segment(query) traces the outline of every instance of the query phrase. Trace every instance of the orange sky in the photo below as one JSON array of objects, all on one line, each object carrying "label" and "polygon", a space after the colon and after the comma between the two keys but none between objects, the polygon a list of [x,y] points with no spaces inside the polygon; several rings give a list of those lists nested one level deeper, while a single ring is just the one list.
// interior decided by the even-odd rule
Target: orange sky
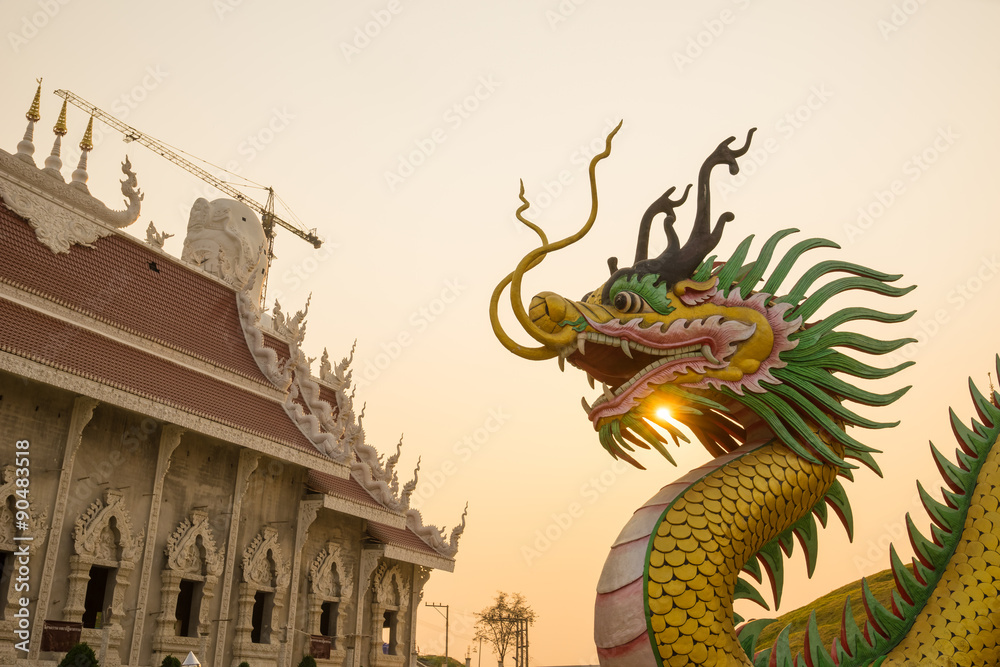
[{"label": "orange sky", "polygon": [[[523,592],[539,616],[531,635],[532,662],[539,666],[594,663],[592,623],[594,589],[607,549],[636,506],[706,456],[697,445],[676,452],[680,471],[646,453],[644,473],[617,465],[603,452],[578,400],[595,396],[581,373],[517,359],[492,339],[487,316],[488,294],[534,242],[513,220],[519,177],[534,205],[528,215],[555,236],[577,229],[589,210],[585,166],[612,125],[625,119],[611,157],[599,166],[600,215],[590,238],[547,260],[526,282],[527,294],[548,289],[577,297],[605,280],[607,255],[630,257],[641,212],[668,187],[692,182],[703,159],[723,138],[759,128],[739,178],[716,172],[714,206],[736,213],[717,252],[726,257],[747,233],[762,238],[788,226],[841,243],[842,252],[815,253],[814,261],[836,256],[904,276],[920,287],[889,310],[920,309],[911,323],[882,329],[885,336],[917,336],[922,341],[904,352],[919,363],[899,380],[915,389],[878,417],[903,420],[897,429],[865,435],[881,454],[884,481],[862,472],[851,489],[858,533],[852,546],[835,525],[821,533],[818,572],[809,583],[800,558],[786,568],[786,608],[888,564],[886,537],[899,537],[906,510],[927,525],[915,498],[914,478],[939,488],[926,441],[952,451],[947,405],[967,416],[966,377],[985,383],[995,352],[999,228],[995,215],[999,44],[1000,5],[980,0],[929,3],[907,0],[829,4],[744,0],[697,3],[562,1],[497,3],[383,1],[281,4],[262,0],[218,0],[149,4],[6,0],[0,8],[6,41],[1,70],[3,148],[14,151],[38,76],[45,76],[42,129],[56,120],[55,88],[67,88],[147,133],[274,189],[299,218],[328,240],[319,252],[290,235],[279,232],[269,291],[292,313],[312,294],[306,349],[318,357],[324,346],[338,359],[358,340],[354,367],[369,440],[387,452],[404,432],[403,469],[422,457],[419,505],[429,523],[454,525],[468,500],[469,520],[454,574],[434,574],[424,600],[451,605],[450,655],[462,659],[471,642],[472,612],[486,606],[497,589]],[[100,129],[90,164],[92,191],[112,206],[120,202],[117,165],[128,152],[147,198],[133,233],[142,235],[149,220],[173,235],[165,249],[178,255],[192,200],[215,194],[165,160]],[[443,652],[443,618],[424,608],[417,638],[422,652]],[[79,142],[86,115],[72,109],[66,146]],[[47,129],[38,130],[35,144],[45,153]],[[681,208],[678,226],[684,230],[692,211]]]}]

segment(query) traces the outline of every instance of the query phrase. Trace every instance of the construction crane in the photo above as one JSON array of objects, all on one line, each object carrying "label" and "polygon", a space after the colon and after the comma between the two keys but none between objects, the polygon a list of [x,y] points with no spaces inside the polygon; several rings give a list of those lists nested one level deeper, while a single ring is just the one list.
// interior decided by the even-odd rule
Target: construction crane
[{"label": "construction crane", "polygon": [[231,184],[221,180],[203,168],[182,156],[166,144],[135,129],[71,92],[66,90],[56,90],[55,94],[87,112],[122,134],[126,142],[134,141],[148,148],[213,186],[222,192],[246,204],[261,215],[262,226],[267,240],[266,256],[267,262],[262,286],[261,305],[264,305],[269,269],[274,256],[273,251],[275,231],[273,226],[278,225],[310,243],[317,249],[321,246],[323,241],[316,234],[316,229],[306,230],[282,219],[274,213],[274,191],[272,187],[267,188],[268,193],[267,202],[263,205],[247,196]]}]

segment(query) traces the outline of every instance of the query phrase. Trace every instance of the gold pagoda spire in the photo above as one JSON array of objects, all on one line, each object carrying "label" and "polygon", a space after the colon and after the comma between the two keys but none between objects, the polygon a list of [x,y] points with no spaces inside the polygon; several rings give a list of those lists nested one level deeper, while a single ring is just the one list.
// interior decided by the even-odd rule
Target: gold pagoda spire
[{"label": "gold pagoda spire", "polygon": [[16,157],[32,165],[35,164],[32,156],[35,149],[33,142],[33,133],[35,123],[40,120],[40,101],[42,78],[37,79],[38,85],[32,104],[26,114],[27,126],[22,140],[18,144]]},{"label": "gold pagoda spire", "polygon": [[92,114],[90,119],[83,138],[79,146],[82,151],[89,151],[93,149],[93,122],[94,118]]},{"label": "gold pagoda spire", "polygon": [[40,102],[42,78],[37,79],[38,85],[32,104],[26,115],[27,121],[36,122],[40,120]]},{"label": "gold pagoda spire", "polygon": [[54,133],[59,136],[65,136],[68,132],[66,123],[67,105],[67,101],[64,100],[59,117],[56,124],[53,129]]}]

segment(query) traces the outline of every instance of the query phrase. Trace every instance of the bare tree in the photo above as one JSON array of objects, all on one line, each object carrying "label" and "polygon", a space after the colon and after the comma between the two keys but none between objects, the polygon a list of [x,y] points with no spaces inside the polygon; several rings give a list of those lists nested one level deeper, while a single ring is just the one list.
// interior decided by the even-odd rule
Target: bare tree
[{"label": "bare tree", "polygon": [[[527,604],[525,598],[519,593],[508,594],[499,590],[493,603],[479,612],[475,613],[477,620],[475,626],[476,633],[474,638],[484,640],[492,645],[501,665],[509,648],[516,642],[519,630],[533,624],[537,615]],[[525,664],[517,667],[527,667]]]}]

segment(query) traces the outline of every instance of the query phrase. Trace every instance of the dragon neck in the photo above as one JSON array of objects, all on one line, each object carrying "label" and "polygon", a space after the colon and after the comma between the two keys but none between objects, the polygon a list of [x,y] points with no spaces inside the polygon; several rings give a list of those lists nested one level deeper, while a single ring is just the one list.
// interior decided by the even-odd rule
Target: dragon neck
[{"label": "dragon neck", "polygon": [[[775,601],[780,599],[783,576],[780,549],[791,550],[791,535],[798,535],[806,551],[810,569],[815,562],[815,529],[811,511],[826,519],[824,499],[849,513],[838,478],[838,466],[810,461],[796,454],[764,428],[758,428],[736,451],[716,458],[663,488],[637,511],[614,544],[599,582],[596,610],[595,638],[602,664],[633,664],[630,655],[650,653],[658,665],[751,665],[736,633],[733,605],[735,599],[750,598],[766,606],[755,589],[740,578],[741,571],[761,580],[760,561],[770,576]],[[640,619],[633,601],[639,598],[644,612]]]},{"label": "dragon neck", "polygon": [[[837,478],[838,467],[808,462],[774,439],[765,444],[743,446],[735,454],[715,460],[716,468],[687,487],[668,504],[652,534],[645,576],[650,637],[663,664],[750,664],[734,630],[733,604],[735,597],[745,597],[745,590],[738,590],[740,571],[769,543],[803,519],[822,500]],[[687,663],[680,659],[688,648]]]}]

